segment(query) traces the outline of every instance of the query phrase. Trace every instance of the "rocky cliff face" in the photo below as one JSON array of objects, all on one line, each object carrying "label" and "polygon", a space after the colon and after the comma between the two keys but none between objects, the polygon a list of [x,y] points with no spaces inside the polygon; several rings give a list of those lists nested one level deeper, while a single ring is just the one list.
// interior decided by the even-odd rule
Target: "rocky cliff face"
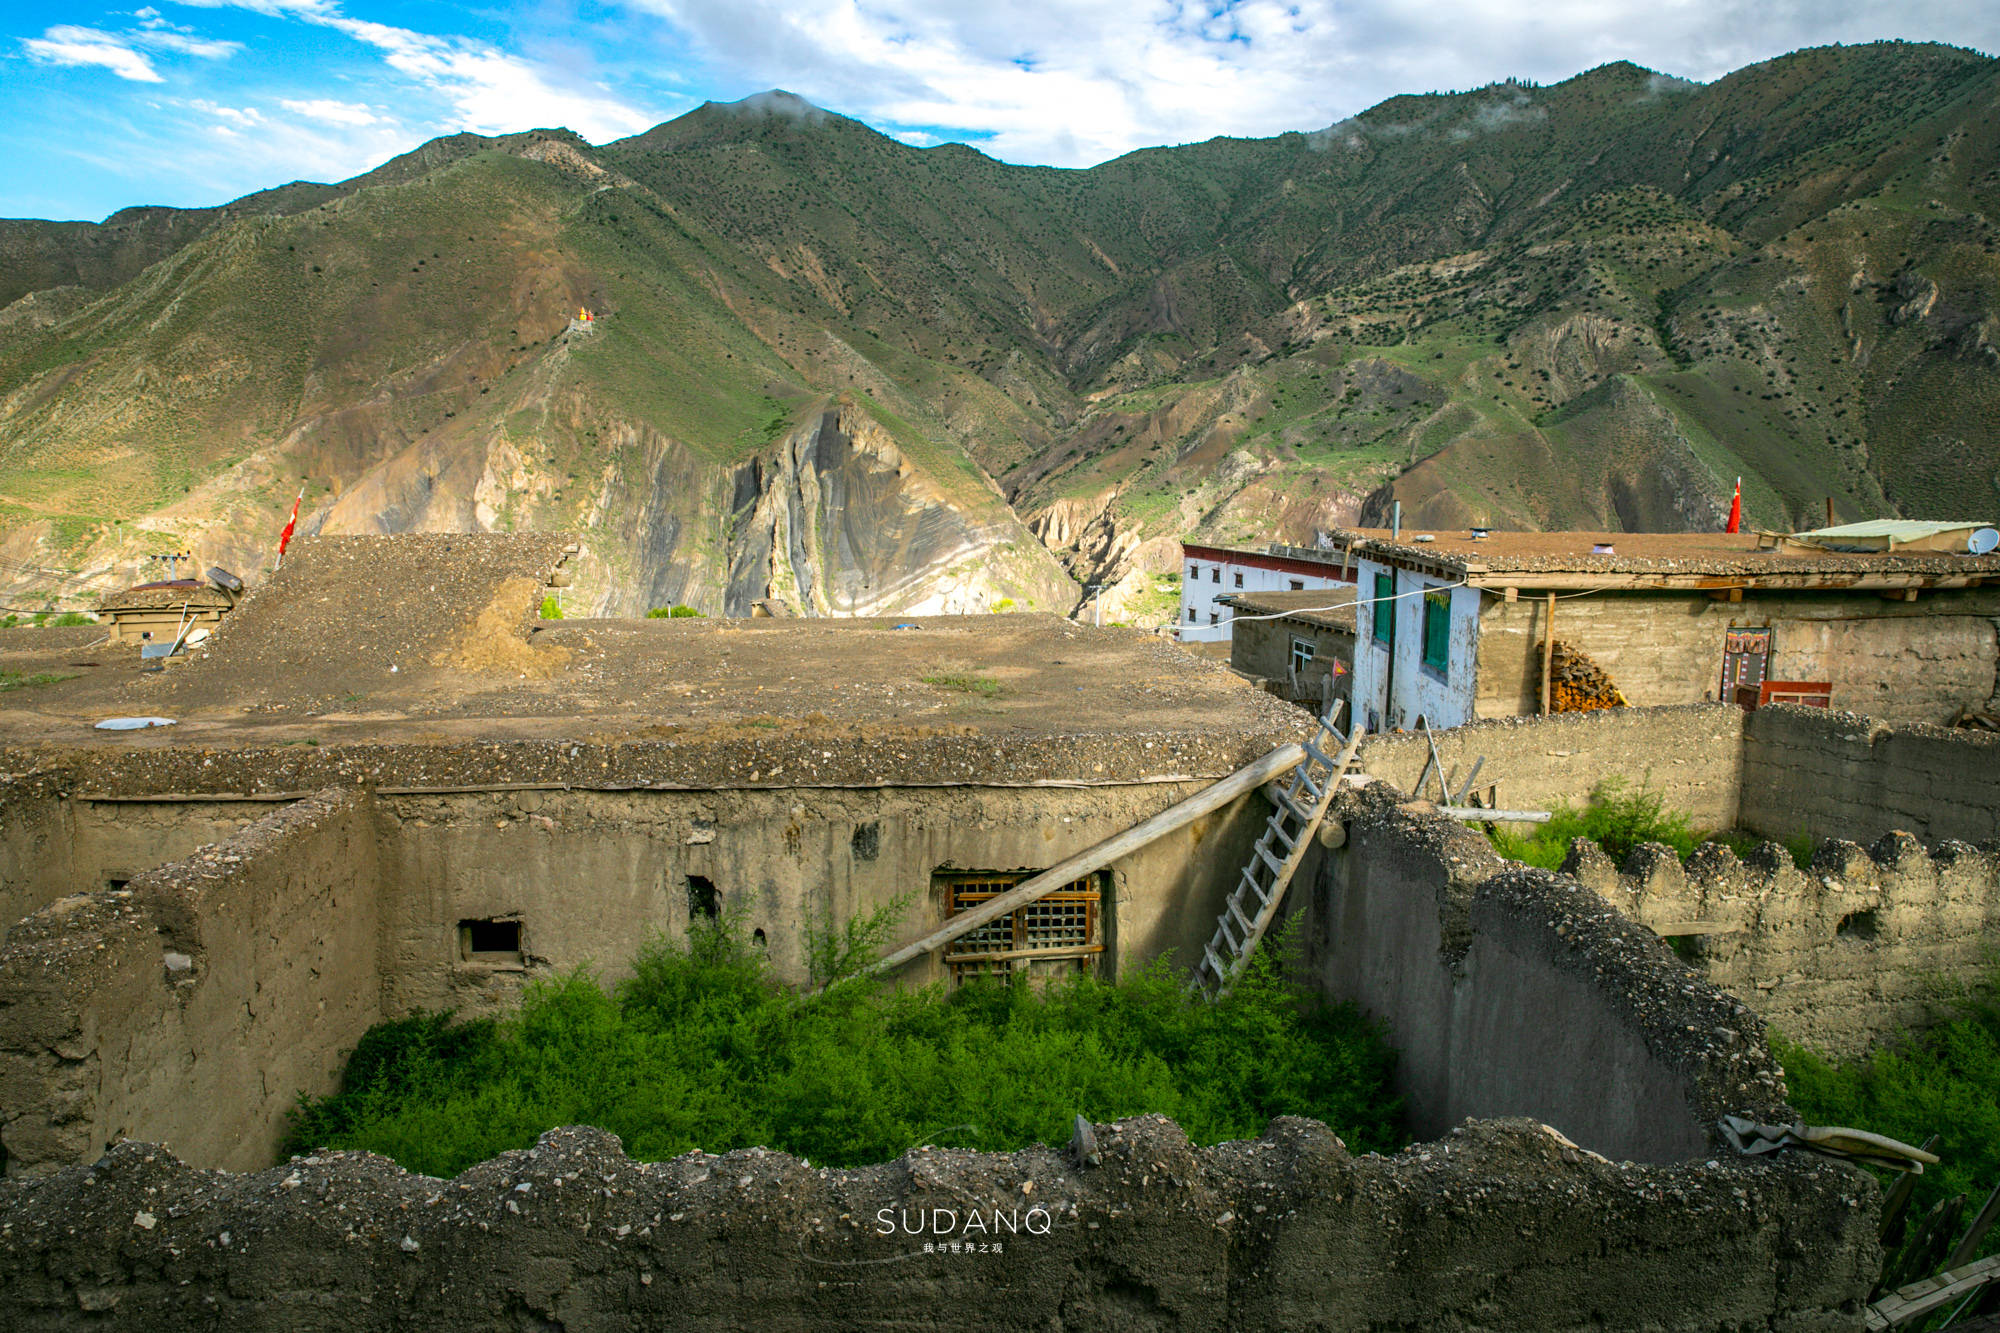
[{"label": "rocky cliff face", "polygon": [[832,403],[766,448],[735,465],[721,465],[681,442],[574,401],[567,429],[592,434],[607,459],[596,475],[569,481],[504,433],[448,449],[415,444],[373,469],[307,525],[323,533],[442,532],[568,525],[582,537],[569,613],[636,617],[653,608],[687,604],[708,614],[742,616],[771,599],[804,616],[982,613],[1002,603],[1066,613],[1077,599],[1073,582],[994,494],[980,504],[955,499],[904,454],[881,425],[853,403]]}]

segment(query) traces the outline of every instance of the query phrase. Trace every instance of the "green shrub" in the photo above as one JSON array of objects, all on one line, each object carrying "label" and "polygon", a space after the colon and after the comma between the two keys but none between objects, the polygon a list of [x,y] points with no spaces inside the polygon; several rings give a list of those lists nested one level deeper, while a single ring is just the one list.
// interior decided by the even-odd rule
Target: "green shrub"
[{"label": "green shrub", "polygon": [[[446,1177],[558,1125],[586,1122],[615,1132],[638,1160],[764,1144],[830,1166],[887,1161],[923,1142],[993,1151],[1067,1140],[1075,1113],[1100,1121],[1156,1111],[1174,1117],[1199,1144],[1257,1135],[1274,1114],[1308,1114],[1330,1123],[1356,1152],[1395,1150],[1404,1140],[1387,1082],[1394,1061],[1377,1028],[1350,1006],[1331,1007],[1291,986],[1272,957],[1289,946],[1284,935],[1267,942],[1226,1000],[1212,1004],[1190,996],[1165,960],[1116,985],[1081,975],[1036,986],[1021,978],[899,991],[871,978],[801,995],[776,982],[760,949],[728,926],[698,923],[684,946],[656,940],[638,954],[631,977],[609,995],[583,970],[531,986],[518,1012],[498,1022],[428,1014],[376,1026],[361,1040],[334,1095],[300,1099],[283,1151],[345,1146],[382,1152],[412,1170]],[[869,921],[852,931],[828,933],[819,945],[834,967],[852,973],[879,933]]]},{"label": "green shrub", "polygon": [[1622,780],[1600,782],[1581,811],[1565,803],[1553,807],[1549,821],[1522,835],[1500,827],[1490,838],[1502,856],[1546,869],[1559,869],[1576,837],[1588,837],[1599,843],[1613,860],[1622,864],[1631,851],[1644,842],[1662,842],[1684,859],[1693,852],[1698,840],[1685,815],[1665,808],[1662,796],[1642,790],[1628,793]]},{"label": "green shrub", "polygon": [[56,627],[70,627],[87,626],[96,623],[91,616],[78,612],[66,612],[57,616],[49,623]]},{"label": "green shrub", "polygon": [[539,611],[539,618],[546,620],[554,620],[564,618],[558,598],[551,594],[545,596],[542,600]]},{"label": "green shrub", "polygon": [[704,613],[684,604],[675,604],[667,607],[656,607],[648,610],[646,618],[705,618]]},{"label": "green shrub", "polygon": [[[1912,1225],[1937,1203],[1960,1193],[1967,1195],[1967,1221],[2000,1179],[2000,1012],[1989,985],[1979,994],[1961,998],[1949,1020],[1920,1034],[1905,1034],[1860,1058],[1835,1063],[1773,1031],[1770,1044],[1786,1070],[1790,1102],[1808,1124],[1845,1126],[1884,1134],[1917,1146],[1936,1133],[1941,1161],[1916,1179],[1908,1216]],[[1988,1234],[1979,1254],[2000,1250],[2000,1228]],[[1876,1172],[1886,1185],[1891,1173]]]}]

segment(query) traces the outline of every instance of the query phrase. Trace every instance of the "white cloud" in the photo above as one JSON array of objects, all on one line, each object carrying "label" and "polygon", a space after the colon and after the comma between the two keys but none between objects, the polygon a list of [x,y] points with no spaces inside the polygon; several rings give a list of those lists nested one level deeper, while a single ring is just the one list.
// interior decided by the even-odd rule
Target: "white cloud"
[{"label": "white cloud", "polygon": [[[1896,36],[2000,47],[2000,6],[1965,6],[1961,0],[1818,0],[1812,5],[1751,0],[1534,0],[1205,0],[1018,0],[1006,5],[964,5],[961,0],[732,0],[625,0],[627,5],[665,18],[716,72],[739,82],[783,86],[835,109],[896,130],[942,128],[978,135],[981,148],[1011,160],[1085,165],[1143,146],[1226,135],[1265,135],[1329,124],[1399,93],[1479,87],[1511,75],[1550,83],[1622,58],[1674,75],[1706,79],[1801,46]],[[1532,110],[1498,105],[1470,131],[1533,124]]]},{"label": "white cloud", "polygon": [[54,65],[81,67],[98,66],[109,70],[119,78],[136,82],[160,83],[164,80],[147,56],[126,44],[114,35],[90,29],[64,26],[49,28],[41,38],[24,39],[22,44],[28,55],[37,62]]},{"label": "white cloud", "polygon": [[447,129],[499,133],[543,126],[566,126],[592,139],[606,139],[648,128],[655,119],[600,86],[560,76],[554,69],[487,44],[456,36],[436,35],[348,16],[336,0],[178,0],[182,3],[212,8],[229,7],[310,23],[335,30],[380,52],[385,64],[442,98],[453,108]]},{"label": "white cloud", "polygon": [[358,127],[384,123],[387,119],[365,104],[321,98],[304,100],[282,99],[280,105],[285,109],[313,121],[337,125]]},{"label": "white cloud", "polygon": [[224,59],[241,49],[241,43],[193,37],[188,29],[173,30],[154,10],[147,9],[135,14],[142,26],[119,33],[68,24],[48,28],[40,38],[23,39],[23,48],[32,59],[45,64],[73,66],[99,66],[128,81],[157,83],[165,81],[145,50],[165,52],[205,59]]},{"label": "white cloud", "polygon": [[219,104],[203,99],[195,99],[188,104],[199,111],[231,124],[248,128],[262,123],[265,117],[255,108],[247,107],[238,108]]}]

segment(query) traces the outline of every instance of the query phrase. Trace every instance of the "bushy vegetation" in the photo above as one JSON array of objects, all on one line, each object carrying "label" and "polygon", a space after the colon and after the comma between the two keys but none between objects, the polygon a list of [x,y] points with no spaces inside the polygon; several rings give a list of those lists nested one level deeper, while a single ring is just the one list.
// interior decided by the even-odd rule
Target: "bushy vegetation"
[{"label": "bushy vegetation", "polygon": [[675,604],[665,607],[655,607],[648,610],[646,618],[657,619],[690,618],[705,618],[703,613],[693,607],[682,604]]},{"label": "bushy vegetation", "polygon": [[[1835,1063],[1772,1032],[1771,1043],[1786,1071],[1791,1103],[1808,1124],[1861,1128],[1919,1146],[1935,1133],[1941,1162],[1916,1178],[1907,1217],[1911,1233],[1934,1207],[1958,1195],[1966,1195],[1962,1221],[1967,1224],[2000,1178],[2000,1011],[1990,983],[1960,998],[1949,1020],[1920,1034],[1906,1034],[1861,1058]],[[1930,1274],[1920,1257],[1904,1266],[1912,1270],[1901,1282]],[[1993,1231],[1979,1249],[1981,1255],[2000,1249],[2000,1229]],[[1963,1223],[1931,1248],[1946,1245],[1965,1229]],[[1891,1235],[1892,1268],[1897,1247]],[[1880,1171],[1885,1186],[1894,1177]]]},{"label": "bushy vegetation", "polygon": [[539,610],[539,618],[545,620],[564,619],[559,601],[555,595],[551,594],[544,597],[541,602]]},{"label": "bushy vegetation", "polygon": [[1662,796],[1642,790],[1629,791],[1623,783],[1612,779],[1598,785],[1582,809],[1561,803],[1551,809],[1551,819],[1522,835],[1502,826],[1489,836],[1497,851],[1511,859],[1546,869],[1559,869],[1575,839],[1586,836],[1599,843],[1613,860],[1622,863],[1632,850],[1644,842],[1662,842],[1684,858],[1692,853],[1699,840],[1684,814],[1666,809]]},{"label": "bushy vegetation", "polygon": [[[1581,809],[1562,802],[1552,808],[1550,820],[1523,833],[1496,826],[1489,836],[1499,854],[1525,864],[1551,870],[1560,868],[1577,837],[1594,839],[1616,863],[1622,864],[1631,851],[1644,842],[1664,844],[1685,861],[1702,842],[1717,842],[1743,858],[1765,839],[1735,830],[1706,833],[1696,831],[1687,815],[1667,808],[1661,794],[1629,789],[1622,780],[1612,779],[1599,784]],[[1818,843],[1810,831],[1801,830],[1788,837],[1783,844],[1798,868],[1807,868]]]},{"label": "bushy vegetation", "polygon": [[[1257,1135],[1274,1114],[1312,1115],[1332,1125],[1354,1151],[1391,1150],[1404,1141],[1386,1083],[1394,1058],[1377,1029],[1350,1007],[1329,1007],[1286,981],[1267,946],[1227,998],[1214,1004],[1190,997],[1164,961],[1117,985],[1082,976],[1035,986],[1022,979],[905,990],[854,977],[800,994],[777,982],[760,949],[726,926],[697,923],[686,946],[656,940],[638,954],[632,977],[608,993],[584,970],[532,986],[515,1015],[460,1022],[447,1013],[424,1014],[372,1027],[354,1051],[337,1094],[299,1101],[284,1151],[330,1146],[373,1149],[413,1170],[445,1177],[562,1124],[591,1123],[618,1134],[633,1157],[652,1161],[688,1151],[767,1145],[831,1166],[887,1161],[922,1143],[993,1150],[1067,1141],[1075,1113],[1100,1121],[1154,1111],[1172,1116],[1200,1144]],[[822,930],[812,948],[816,969],[853,973],[874,948],[872,935]]]}]

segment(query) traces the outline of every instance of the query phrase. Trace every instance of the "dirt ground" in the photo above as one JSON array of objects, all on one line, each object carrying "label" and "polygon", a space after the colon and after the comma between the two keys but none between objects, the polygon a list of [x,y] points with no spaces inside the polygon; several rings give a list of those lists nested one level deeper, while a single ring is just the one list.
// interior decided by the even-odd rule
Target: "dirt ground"
[{"label": "dirt ground", "polygon": [[[1303,732],[1306,715],[1248,686],[1224,668],[1141,631],[1091,628],[1042,614],[878,620],[536,620],[545,577],[562,560],[563,539],[482,534],[302,539],[282,572],[233,611],[208,645],[162,672],[143,669],[134,646],[111,646],[97,629],[0,630],[0,682],[66,678],[0,690],[0,744],[118,747],[373,743],[684,737],[720,744],[733,736],[820,735],[849,747],[923,734],[979,735],[987,741],[1140,732],[1233,741],[1250,748]],[[174,717],[177,726],[139,734],[94,731],[93,722],[121,714]]]}]

